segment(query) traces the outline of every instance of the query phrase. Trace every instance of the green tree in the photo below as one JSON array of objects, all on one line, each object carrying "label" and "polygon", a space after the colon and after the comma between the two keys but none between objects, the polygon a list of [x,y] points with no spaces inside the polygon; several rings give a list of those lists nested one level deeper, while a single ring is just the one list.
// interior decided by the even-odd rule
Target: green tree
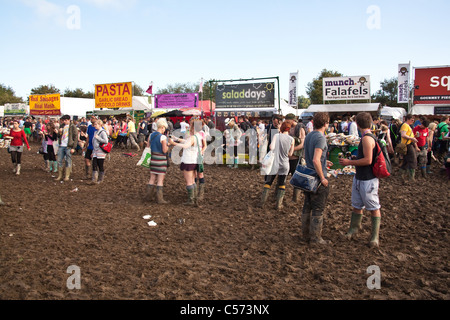
[{"label": "green tree", "polygon": [[4,84],[0,84],[0,105],[2,106],[6,104],[13,103],[23,103],[23,99],[21,97],[17,97],[14,90],[10,87],[5,86]]},{"label": "green tree", "polygon": [[[314,78],[313,81],[307,84],[306,91],[310,99],[311,104],[322,104],[324,103],[323,96],[323,78],[336,77],[342,77],[344,76],[340,73],[335,71],[331,71],[326,69],[323,69],[319,75],[317,76],[319,77]],[[334,101],[330,103],[332,103],[336,104],[337,103],[342,103],[340,102],[334,102]]]},{"label": "green tree", "polygon": [[402,104],[398,104],[398,78],[392,78],[390,79],[386,79],[380,83],[381,89],[376,92],[376,93],[372,95],[372,101],[378,103],[382,104],[383,106],[394,107],[402,107],[406,109],[408,105]]},{"label": "green tree", "polygon": [[51,85],[41,85],[35,88],[31,89],[31,95],[39,95],[52,94],[56,94],[61,93],[59,89],[57,89],[54,85],[50,84]]},{"label": "green tree", "polygon": [[134,84],[134,96],[144,96],[146,93],[142,87],[136,84]]},{"label": "green tree", "polygon": [[79,88],[72,90],[68,88],[64,91],[64,97],[79,98],[90,98],[90,99],[94,98],[94,93],[92,92],[84,92],[83,89]]},{"label": "green tree", "polygon": [[157,94],[174,94],[187,93],[191,93],[198,92],[199,86],[191,83],[178,83],[174,84],[170,84],[165,88],[157,90]]},{"label": "green tree", "polygon": [[311,99],[307,98],[302,95],[298,97],[298,108],[296,109],[307,109],[312,103],[311,104]]}]

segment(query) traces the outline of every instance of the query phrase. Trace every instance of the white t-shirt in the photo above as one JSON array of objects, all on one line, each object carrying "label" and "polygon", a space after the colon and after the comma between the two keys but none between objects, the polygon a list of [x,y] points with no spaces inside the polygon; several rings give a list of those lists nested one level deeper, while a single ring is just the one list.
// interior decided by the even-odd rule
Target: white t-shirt
[{"label": "white t-shirt", "polygon": [[180,123],[181,129],[181,133],[185,133],[189,128],[189,124],[187,124],[187,123],[183,121],[183,122]]},{"label": "white t-shirt", "polygon": [[356,122],[352,122],[350,125],[349,131],[349,135],[357,136],[359,135],[358,132],[357,126]]}]

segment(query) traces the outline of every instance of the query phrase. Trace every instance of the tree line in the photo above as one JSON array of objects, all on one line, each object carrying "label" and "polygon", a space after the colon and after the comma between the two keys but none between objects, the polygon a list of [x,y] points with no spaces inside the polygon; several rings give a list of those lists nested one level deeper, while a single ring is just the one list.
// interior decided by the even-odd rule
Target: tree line
[{"label": "tree line", "polygon": [[[306,91],[308,97],[302,96],[298,96],[298,109],[306,109],[312,104],[323,104],[323,78],[336,77],[343,77],[344,75],[336,71],[323,69],[316,78],[307,84]],[[403,104],[397,104],[398,78],[384,79],[380,84],[380,89],[372,95],[372,102],[382,104],[391,107],[407,107]],[[31,89],[30,95],[55,94],[60,94],[65,97],[80,98],[94,98],[94,92],[90,91],[86,92],[80,88],[73,89],[67,88],[63,91],[50,84],[48,85],[41,85]],[[190,93],[200,92],[200,84],[190,83],[177,83],[167,85],[167,87],[159,89],[154,93],[158,94],[167,94]],[[10,103],[24,103],[23,98],[17,96],[13,88],[0,83],[0,105],[4,105]],[[215,93],[218,83],[213,79],[204,82],[202,93],[200,95],[201,100],[215,100]],[[134,96],[144,96],[148,95],[144,89],[140,85],[134,84]],[[333,101],[330,104],[342,103]],[[356,103],[359,101],[352,101]]]}]

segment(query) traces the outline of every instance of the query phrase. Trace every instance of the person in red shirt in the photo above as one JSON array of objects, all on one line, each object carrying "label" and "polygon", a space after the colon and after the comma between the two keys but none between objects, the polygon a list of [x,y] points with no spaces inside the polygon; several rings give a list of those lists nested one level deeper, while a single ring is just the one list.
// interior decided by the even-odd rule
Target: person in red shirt
[{"label": "person in red shirt", "polygon": [[429,121],[425,118],[420,118],[421,124],[417,126],[413,129],[414,136],[417,140],[417,154],[418,166],[420,169],[422,175],[425,179],[427,173],[428,151],[428,142],[427,144],[429,132],[428,125],[429,127]]},{"label": "person in red shirt", "polygon": [[5,136],[6,139],[10,139],[11,141],[9,148],[13,165],[13,171],[16,175],[20,175],[21,165],[21,159],[23,151],[23,147],[24,143],[25,143],[29,151],[31,150],[25,132],[19,128],[19,123],[16,119],[13,122],[13,128],[8,136]]}]

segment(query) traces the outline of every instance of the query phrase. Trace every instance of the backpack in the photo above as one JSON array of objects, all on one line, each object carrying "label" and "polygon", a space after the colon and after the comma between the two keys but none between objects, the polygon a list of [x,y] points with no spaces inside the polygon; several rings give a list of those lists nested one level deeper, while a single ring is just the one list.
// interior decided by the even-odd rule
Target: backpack
[{"label": "backpack", "polygon": [[[109,140],[109,136],[108,138],[108,143],[104,144],[100,144],[100,146],[99,146],[103,152],[107,153],[111,153],[112,148],[113,146],[111,142]],[[103,131],[107,132],[105,130],[101,130],[99,133]]]},{"label": "backpack", "polygon": [[373,162],[373,174],[378,178],[386,178],[390,176],[392,168],[389,156],[385,145],[380,143],[380,139],[376,138],[373,134],[368,134],[368,136],[370,136],[375,140],[376,144],[375,149],[376,147],[376,154],[375,158]]}]

